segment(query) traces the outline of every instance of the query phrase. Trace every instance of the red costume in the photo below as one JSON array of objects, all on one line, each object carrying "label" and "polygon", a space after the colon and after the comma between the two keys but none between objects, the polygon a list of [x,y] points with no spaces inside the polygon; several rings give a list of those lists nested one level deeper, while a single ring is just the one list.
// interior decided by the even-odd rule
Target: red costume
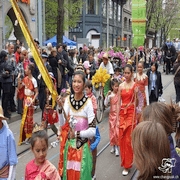
[{"label": "red costume", "polygon": [[121,160],[121,166],[127,169],[132,167],[133,159],[133,153],[131,143],[131,134],[134,128],[136,123],[135,118],[136,120],[135,113],[136,115],[135,108],[135,98],[136,100],[135,93],[135,89],[136,85],[134,85],[131,89],[125,90],[127,89],[122,89],[121,92],[121,99],[120,116],[119,135],[119,141]]}]

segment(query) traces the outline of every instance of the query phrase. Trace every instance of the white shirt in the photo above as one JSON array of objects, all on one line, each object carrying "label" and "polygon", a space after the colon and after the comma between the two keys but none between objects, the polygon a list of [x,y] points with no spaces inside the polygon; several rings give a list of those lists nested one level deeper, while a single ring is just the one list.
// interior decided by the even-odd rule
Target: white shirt
[{"label": "white shirt", "polygon": [[107,70],[107,73],[111,75],[114,74],[113,66],[112,65],[110,61],[109,60],[106,66],[105,66],[103,62],[100,64],[100,68],[101,67]]}]

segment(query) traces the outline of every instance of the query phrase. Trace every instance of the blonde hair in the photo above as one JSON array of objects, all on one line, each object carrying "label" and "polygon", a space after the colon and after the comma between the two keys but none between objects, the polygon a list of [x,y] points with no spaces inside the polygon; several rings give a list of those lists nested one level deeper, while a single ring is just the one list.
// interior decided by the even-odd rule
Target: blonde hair
[{"label": "blonde hair", "polygon": [[168,138],[166,133],[163,127],[160,123],[156,123],[151,121],[145,121],[147,122],[142,122],[137,125],[132,134],[132,144],[134,155],[134,162],[139,172],[138,180],[146,180],[157,179],[153,177],[156,176],[167,175],[167,174],[159,170],[158,167],[161,167],[162,161],[165,158],[170,158],[170,148]]}]

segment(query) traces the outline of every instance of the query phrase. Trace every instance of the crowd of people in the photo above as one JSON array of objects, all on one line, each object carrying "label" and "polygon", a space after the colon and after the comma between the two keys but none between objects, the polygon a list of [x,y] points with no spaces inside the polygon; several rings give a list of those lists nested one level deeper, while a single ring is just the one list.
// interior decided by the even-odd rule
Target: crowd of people
[{"label": "crowd of people", "polygon": [[[0,173],[0,178],[9,179],[14,179],[15,175],[15,167],[18,163],[16,153],[16,148],[13,135],[7,124],[4,120],[11,117],[11,112],[17,111],[22,117],[20,128],[19,145],[30,144],[35,158],[26,165],[25,174],[25,180],[38,179],[56,179],[71,180],[88,179],[86,180],[96,179],[95,169],[96,165],[97,146],[101,138],[98,127],[96,124],[97,100],[94,92],[96,88],[93,86],[91,81],[98,68],[106,69],[110,77],[105,86],[109,90],[105,94],[104,108],[110,107],[109,112],[109,134],[111,149],[110,153],[120,156],[120,166],[123,167],[122,175],[127,176],[132,168],[133,162],[138,170],[138,179],[142,180],[157,179],[161,176],[170,176],[175,179],[180,176],[180,155],[178,154],[180,150],[180,108],[177,103],[169,105],[158,101],[158,98],[163,94],[163,90],[161,73],[158,69],[159,64],[163,63],[163,51],[157,48],[147,49],[141,47],[137,49],[124,48],[124,56],[126,63],[123,67],[118,64],[109,56],[108,52],[103,53],[102,58],[99,58],[100,51],[85,45],[79,49],[67,50],[66,44],[58,44],[56,48],[49,43],[45,49],[40,49],[38,39],[34,40],[46,68],[58,93],[55,106],[53,104],[53,98],[29,50],[26,50],[20,42],[15,45],[11,43],[7,44],[6,48],[0,52],[0,80],[2,92],[2,108],[0,108],[0,139],[3,139],[3,145],[0,140],[0,147],[3,153],[0,153]],[[46,159],[48,148],[48,137],[46,131],[50,127],[57,137],[57,141],[60,141],[60,153],[58,169]],[[180,55],[178,55],[174,67],[174,81],[176,92],[176,103],[180,101],[179,88],[180,64],[179,66]],[[42,111],[41,124],[37,124],[33,118],[34,108],[35,104],[39,104],[39,106]],[[175,138],[172,136],[175,132]],[[11,151],[7,150],[11,147]]]}]

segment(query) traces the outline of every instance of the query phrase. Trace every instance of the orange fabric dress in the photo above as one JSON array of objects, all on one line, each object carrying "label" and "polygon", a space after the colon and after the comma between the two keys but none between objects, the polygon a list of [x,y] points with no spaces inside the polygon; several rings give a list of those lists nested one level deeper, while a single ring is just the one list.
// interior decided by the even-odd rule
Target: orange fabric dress
[{"label": "orange fabric dress", "polygon": [[143,101],[144,107],[147,105],[145,91],[145,86],[148,86],[148,76],[145,74],[144,74],[141,76],[136,75],[138,76],[134,78],[136,79],[134,79],[138,88],[138,89],[141,93],[143,97]]},{"label": "orange fabric dress", "polygon": [[131,135],[136,123],[135,118],[136,120],[135,103],[135,91],[136,83],[132,88],[127,91],[126,89],[122,89],[121,92],[121,102],[120,115],[119,134],[119,142],[120,150],[121,162],[121,166],[127,169],[132,167],[133,159],[133,153],[131,143]]},{"label": "orange fabric dress", "polygon": [[113,95],[115,96],[110,97],[110,105],[109,120],[109,128],[110,144],[112,146],[117,145],[119,144],[118,140],[119,142],[119,131],[117,119],[117,109],[118,95],[116,94]]}]

